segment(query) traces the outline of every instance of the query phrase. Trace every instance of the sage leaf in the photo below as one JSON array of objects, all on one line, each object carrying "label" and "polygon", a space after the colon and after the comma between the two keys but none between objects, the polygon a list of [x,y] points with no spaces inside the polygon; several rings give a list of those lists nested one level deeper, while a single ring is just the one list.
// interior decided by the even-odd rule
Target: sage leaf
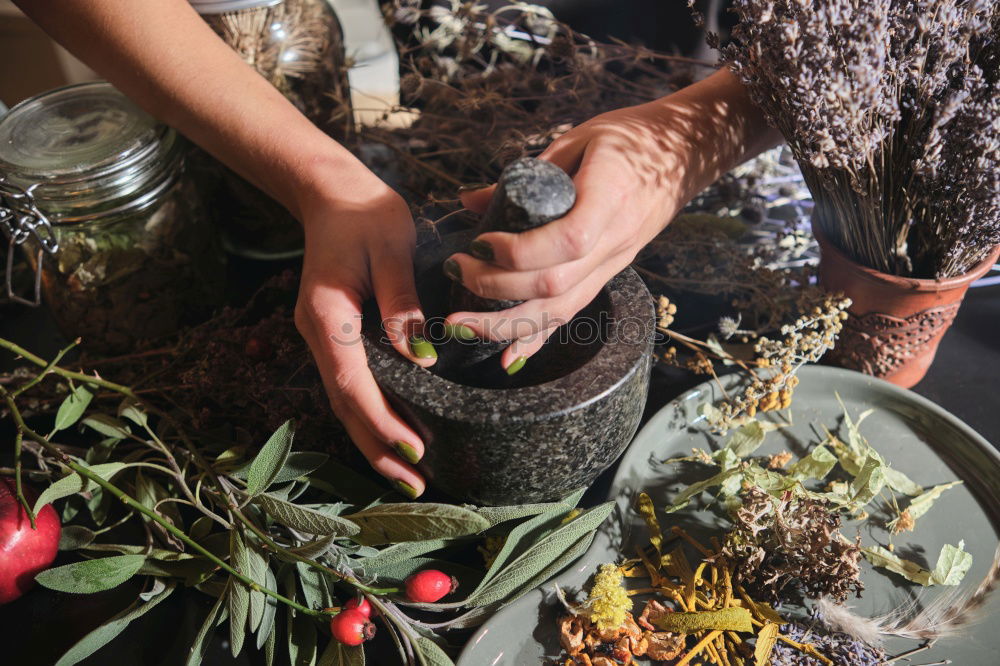
[{"label": "sage leaf", "polygon": [[[43,491],[34,505],[34,510],[36,514],[43,506],[59,499],[79,493],[92,487],[88,478],[71,471],[68,475],[56,481]],[[127,466],[125,463],[107,463],[91,466],[89,470],[103,479],[109,480],[116,474]]]},{"label": "sage leaf", "polygon": [[496,603],[500,602],[504,605],[510,604],[524,594],[543,584],[573,562],[587,551],[597,534],[592,532],[584,535],[561,555],[527,582],[505,597],[501,597]]},{"label": "sage leaf", "polygon": [[477,606],[487,604],[502,599],[532,579],[578,541],[582,535],[591,533],[604,521],[614,508],[615,502],[609,501],[587,511],[543,537],[515,558],[494,577],[480,585],[466,601]]},{"label": "sage leaf", "polygon": [[119,417],[128,419],[138,426],[144,428],[148,428],[148,416],[137,403],[130,399],[126,398],[119,407],[118,412]]},{"label": "sage leaf", "polygon": [[290,420],[284,423],[268,440],[251,463],[247,476],[247,487],[246,492],[251,496],[255,496],[266,490],[274,480],[285,464],[291,450],[294,434],[294,422]]},{"label": "sage leaf", "polygon": [[271,482],[271,486],[295,480],[308,475],[320,468],[330,459],[328,454],[317,452],[305,451],[303,452],[293,452],[289,454],[284,464]]},{"label": "sage leaf", "polygon": [[189,648],[188,656],[185,662],[185,666],[200,666],[207,647],[214,632],[216,624],[216,620],[226,598],[225,593],[218,598],[209,611],[205,618],[201,627],[196,635],[192,644]]},{"label": "sage leaf", "polygon": [[[257,630],[257,636],[256,645],[258,650],[263,649],[275,633],[275,621],[278,604],[277,600],[268,595],[264,595],[264,601],[265,605],[259,626]],[[268,566],[265,570],[265,584],[268,590],[277,590],[277,585],[276,578]]]},{"label": "sage leaf", "polygon": [[455,539],[433,539],[424,541],[406,542],[391,545],[383,549],[373,556],[364,558],[360,561],[360,565],[367,573],[374,574],[378,573],[381,567],[398,563],[444,548],[457,542]]},{"label": "sage leaf", "polygon": [[131,622],[142,616],[154,608],[174,591],[176,584],[171,583],[164,586],[162,590],[145,602],[139,598],[127,608],[114,616],[74,644],[57,662],[55,666],[72,666],[87,658],[109,643],[122,633]]},{"label": "sage leaf", "polygon": [[[249,568],[246,574],[260,588],[267,588],[267,574],[269,569],[266,558],[254,546],[248,545],[246,551]],[[257,631],[261,623],[268,597],[265,593],[258,589],[250,589],[249,630]]]},{"label": "sage leaf", "polygon": [[286,526],[299,531],[319,536],[352,536],[357,534],[361,531],[361,527],[350,520],[322,513],[303,506],[287,502],[265,493],[254,498],[254,502],[276,521]]},{"label": "sage leaf", "polygon": [[362,545],[371,545],[463,536],[480,532],[488,528],[490,524],[488,520],[476,512],[453,505],[433,503],[389,503],[372,507],[343,517],[361,526],[361,531],[353,538]]},{"label": "sage leaf", "polygon": [[418,659],[423,666],[455,666],[450,657],[433,641],[426,637],[420,637],[415,644]]},{"label": "sage leaf", "polygon": [[676,495],[673,503],[665,508],[665,513],[670,513],[675,512],[687,506],[693,497],[710,488],[721,485],[740,471],[738,468],[731,468],[722,471],[715,475],[707,479],[692,484]]},{"label": "sage leaf", "polygon": [[797,479],[803,480],[810,479],[823,480],[837,464],[838,458],[827,448],[820,443],[807,455],[795,462],[788,470],[788,474]]},{"label": "sage leaf", "polygon": [[511,530],[480,583],[477,590],[482,588],[498,574],[522,545],[537,542],[545,532],[549,531],[568,515],[568,511],[560,507],[537,516],[520,524]]},{"label": "sage leaf", "polygon": [[97,413],[99,414],[93,414],[83,419],[82,423],[107,437],[118,439],[126,439],[131,435],[131,431],[127,424],[116,418],[106,414]]},{"label": "sage leaf", "polygon": [[748,609],[739,607],[732,607],[713,611],[683,612],[666,613],[653,619],[653,623],[660,629],[674,633],[691,634],[701,631],[733,631],[747,633],[753,633],[752,617]]},{"label": "sage leaf", "polygon": [[752,421],[737,428],[728,440],[726,447],[734,452],[737,457],[741,458],[745,458],[753,454],[764,442],[766,433],[761,424],[757,421]]},{"label": "sage leaf", "polygon": [[241,650],[245,639],[247,620],[249,613],[249,591],[242,582],[232,576],[229,582],[228,602],[230,645],[232,655],[235,659]]},{"label": "sage leaf", "polygon": [[323,536],[298,546],[286,549],[291,553],[308,559],[315,559],[326,553],[334,544],[337,536],[331,535]]},{"label": "sage leaf", "polygon": [[365,654],[362,646],[347,646],[335,640],[330,640],[318,661],[316,666],[365,666]]},{"label": "sage leaf", "polygon": [[585,488],[576,491],[561,500],[554,502],[521,505],[472,508],[490,521],[491,526],[517,519],[533,516],[552,511],[560,510],[568,511],[574,508],[578,503]]},{"label": "sage leaf", "polygon": [[58,547],[60,551],[71,551],[86,547],[92,543],[98,534],[85,527],[77,525],[67,525],[62,528]]},{"label": "sage leaf", "polygon": [[964,540],[959,542],[957,546],[946,544],[942,547],[934,569],[931,575],[931,579],[934,584],[953,586],[959,585],[971,567],[973,558],[971,554],[964,550]]},{"label": "sage leaf", "polygon": [[76,423],[82,416],[91,402],[93,395],[88,389],[83,386],[77,386],[61,403],[56,415],[53,432],[59,431],[70,427]]},{"label": "sage leaf", "polygon": [[50,589],[69,593],[88,594],[114,588],[128,580],[140,570],[146,558],[141,555],[120,555],[103,558],[82,561],[45,570],[36,575],[35,581]]},{"label": "sage leaf", "polygon": [[319,571],[302,562],[297,562],[296,567],[299,581],[303,594],[304,605],[313,609],[319,609],[332,606],[332,599],[325,575]]},{"label": "sage leaf", "polygon": [[314,666],[316,662],[317,640],[315,622],[311,617],[296,613],[293,619],[290,615],[288,638],[289,658],[291,666]]}]

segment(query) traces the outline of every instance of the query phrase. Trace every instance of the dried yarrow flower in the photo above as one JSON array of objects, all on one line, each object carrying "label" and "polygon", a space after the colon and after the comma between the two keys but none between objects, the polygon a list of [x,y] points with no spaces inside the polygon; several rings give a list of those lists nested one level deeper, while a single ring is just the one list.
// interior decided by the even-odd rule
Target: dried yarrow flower
[{"label": "dried yarrow flower", "polygon": [[620,568],[614,564],[607,563],[602,565],[596,575],[585,605],[590,619],[600,631],[612,631],[617,629],[625,623],[627,613],[632,609],[632,602],[623,585],[623,575]]}]

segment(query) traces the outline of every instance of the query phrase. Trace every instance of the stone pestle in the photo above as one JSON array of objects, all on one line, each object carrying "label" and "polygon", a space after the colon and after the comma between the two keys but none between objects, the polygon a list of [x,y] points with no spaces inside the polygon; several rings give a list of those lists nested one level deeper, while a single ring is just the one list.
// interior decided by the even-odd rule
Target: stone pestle
[{"label": "stone pestle", "polygon": [[[576,199],[575,187],[569,176],[559,167],[549,162],[535,158],[525,157],[515,161],[504,169],[490,203],[475,230],[476,235],[494,231],[518,233],[534,229],[564,216],[572,209]],[[499,376],[499,357],[489,365],[482,362],[497,356],[509,345],[509,341],[499,342],[479,340],[474,342],[466,341],[451,345],[442,357],[449,366],[466,368],[482,363],[482,371]],[[457,282],[452,285],[450,295],[450,308],[452,312],[493,312],[510,309],[522,301],[488,299],[477,295]]]}]

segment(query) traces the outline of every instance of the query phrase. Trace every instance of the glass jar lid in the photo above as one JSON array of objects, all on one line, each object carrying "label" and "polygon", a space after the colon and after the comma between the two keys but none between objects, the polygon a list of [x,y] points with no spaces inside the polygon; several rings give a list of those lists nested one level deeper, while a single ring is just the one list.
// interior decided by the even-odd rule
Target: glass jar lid
[{"label": "glass jar lid", "polygon": [[72,180],[83,175],[91,177],[136,158],[156,144],[163,130],[156,121],[108,83],[92,82],[59,88],[26,100],[12,108],[0,121],[0,170],[18,178],[46,181]]},{"label": "glass jar lid", "polygon": [[0,119],[0,180],[30,196],[25,200],[52,224],[73,224],[139,210],[152,205],[176,178],[182,161],[181,143],[173,130],[159,123],[107,82],[98,81],[58,88],[21,102]]},{"label": "glass jar lid", "polygon": [[275,5],[284,0],[189,0],[190,3],[199,14],[214,14],[238,11],[242,10]]}]

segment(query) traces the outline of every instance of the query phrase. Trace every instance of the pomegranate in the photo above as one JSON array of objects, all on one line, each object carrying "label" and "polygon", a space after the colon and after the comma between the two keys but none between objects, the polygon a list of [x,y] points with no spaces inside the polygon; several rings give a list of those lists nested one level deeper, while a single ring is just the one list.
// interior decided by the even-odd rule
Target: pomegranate
[{"label": "pomegranate", "polygon": [[[36,516],[36,528],[32,529],[28,514],[18,502],[14,479],[0,478],[0,604],[11,602],[22,595],[33,585],[35,575],[48,567],[56,557],[61,531],[60,520],[51,505],[44,505]],[[26,498],[31,502],[38,498],[36,494],[24,488]]]}]

